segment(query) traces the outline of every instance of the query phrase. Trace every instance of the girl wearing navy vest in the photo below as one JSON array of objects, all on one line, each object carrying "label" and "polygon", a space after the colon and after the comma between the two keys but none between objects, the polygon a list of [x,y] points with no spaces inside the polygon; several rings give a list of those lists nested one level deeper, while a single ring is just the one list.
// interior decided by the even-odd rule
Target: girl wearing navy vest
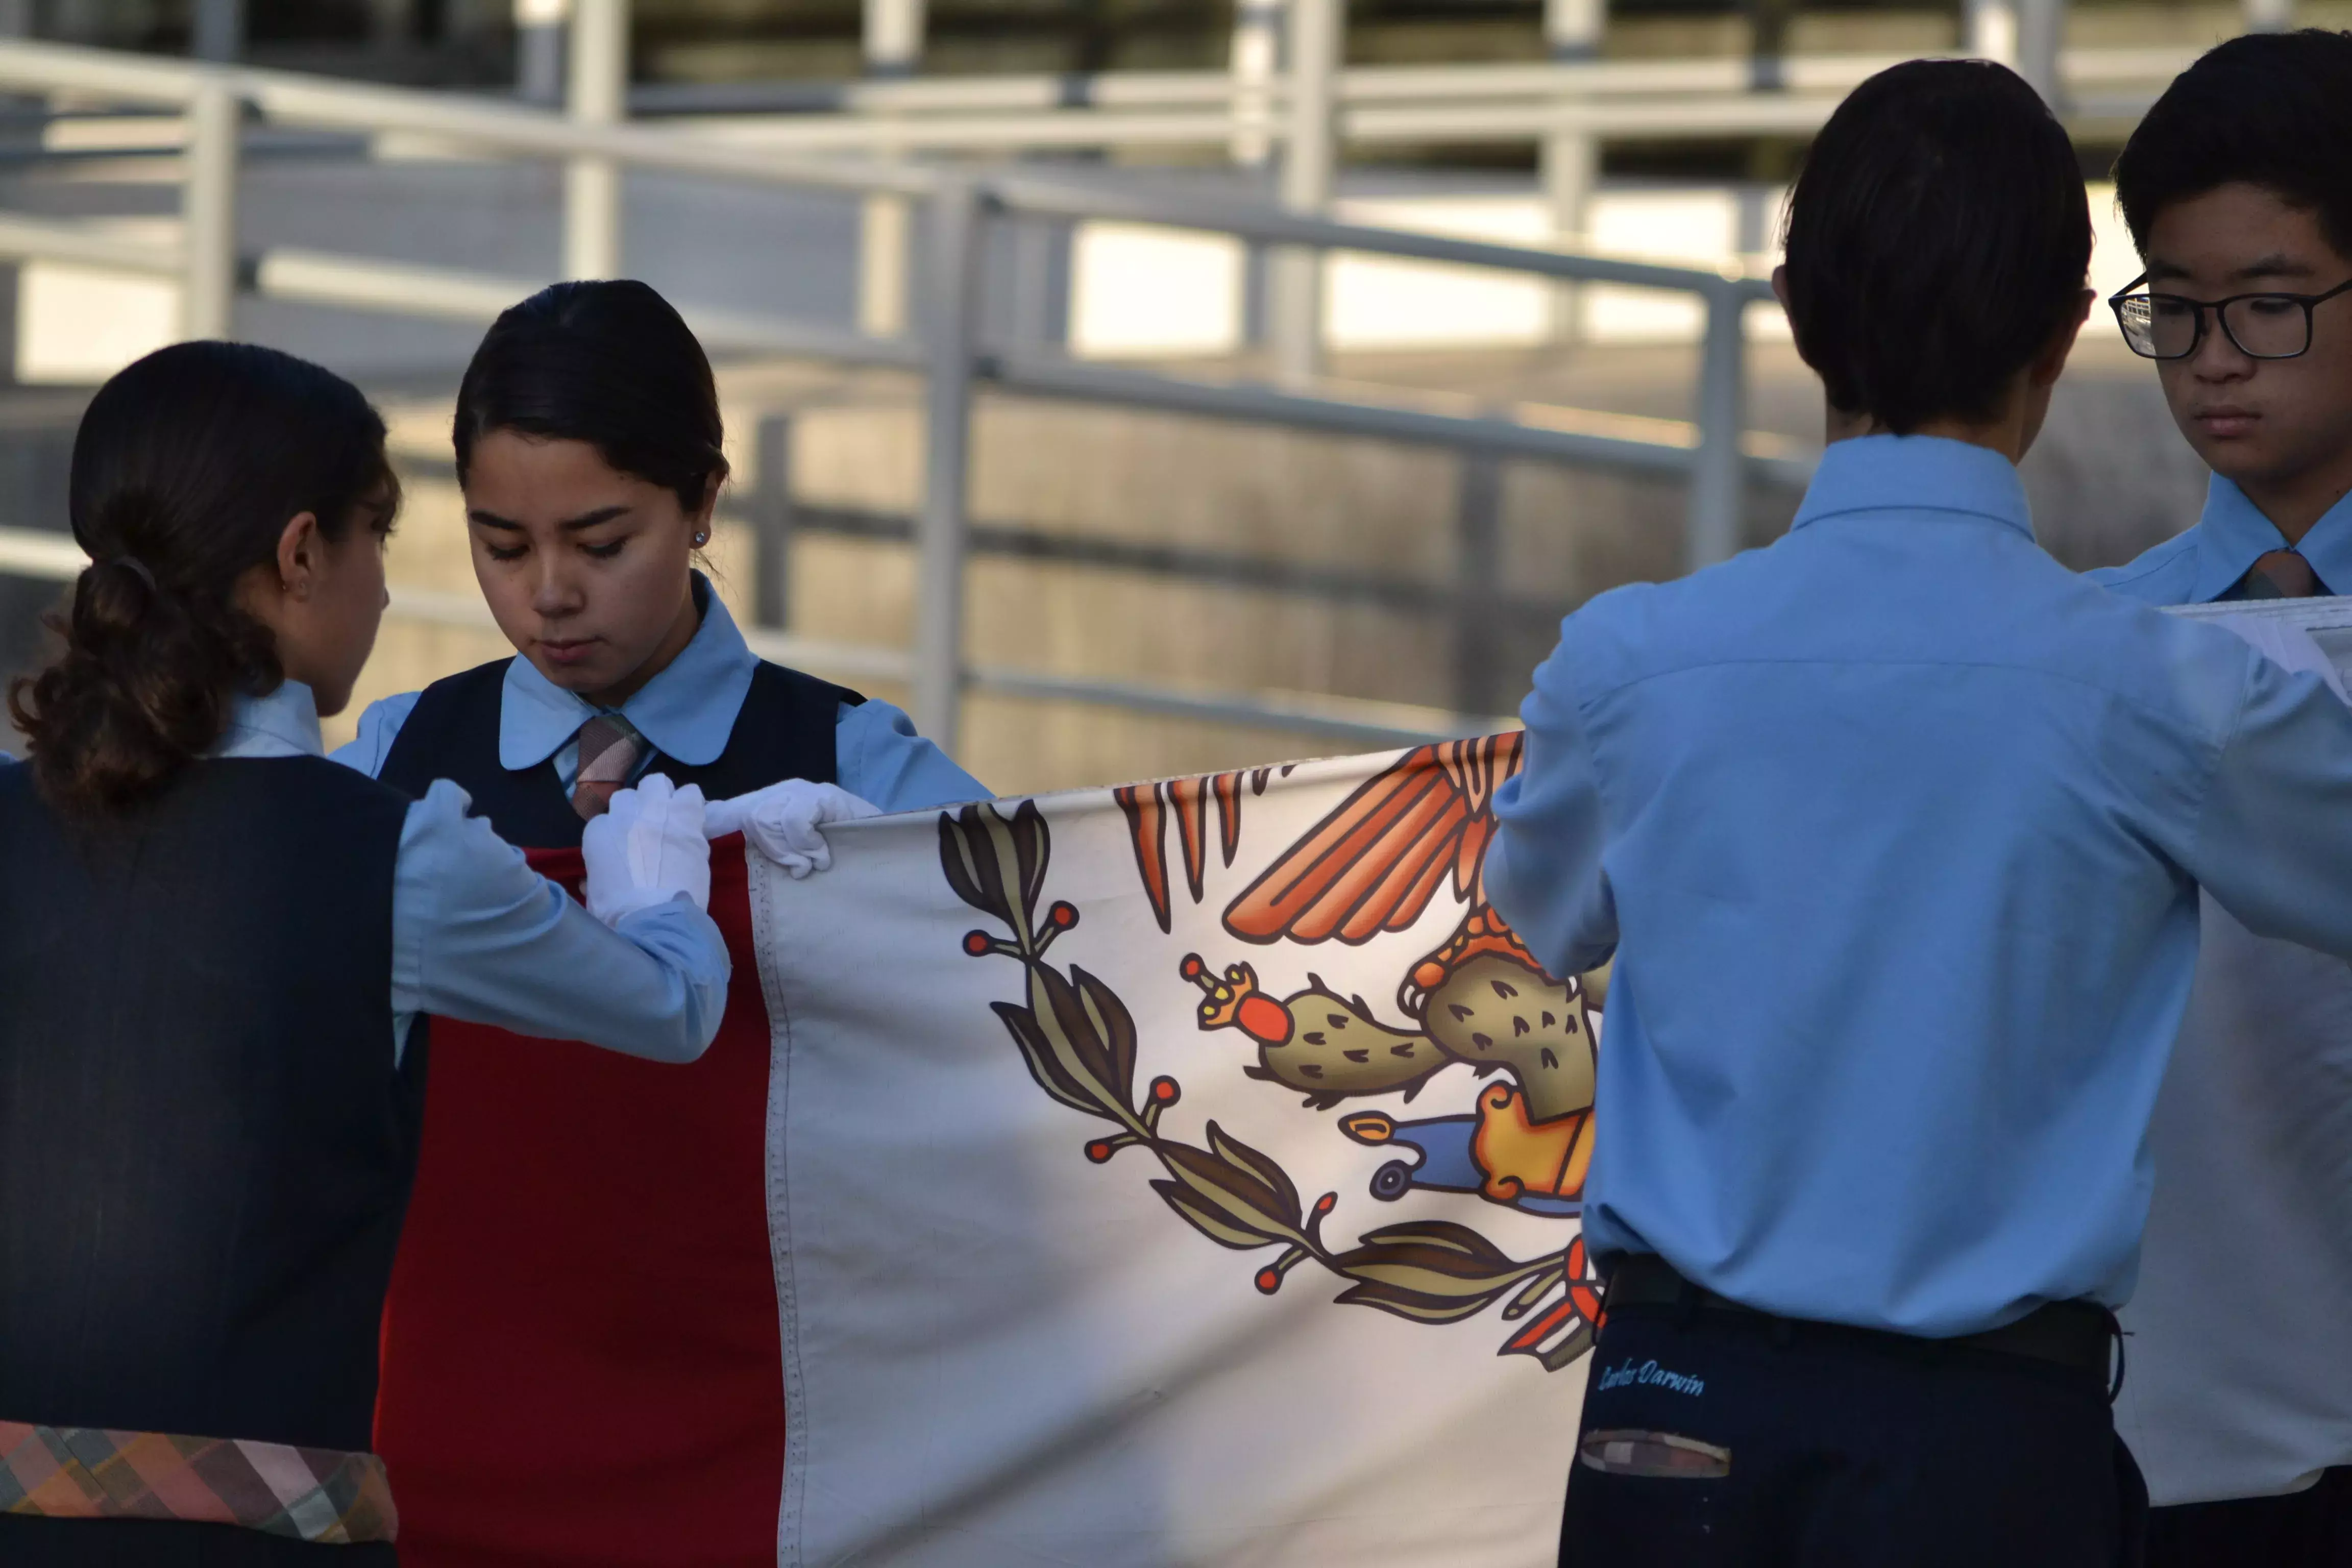
[{"label": "girl wearing navy vest", "polygon": [[322,757],[318,716],[341,709],[373,643],[385,597],[381,547],[399,501],[379,419],[355,388],[320,368],[261,347],[203,342],[161,350],[99,390],[77,434],[69,486],[73,535],[94,561],[77,584],[58,656],[9,695],[31,759],[0,764],[0,1563],[158,1565],[311,1563],[329,1542],[352,1564],[394,1563],[394,1498],[371,1441],[382,1309],[415,1168],[426,1063],[425,1016],[467,1019],[631,1051],[648,1073],[684,1071],[716,1032],[729,973],[722,939],[694,898],[709,880],[698,795],[646,781],[592,847],[591,912],[532,870],[446,783],[407,797]]},{"label": "girl wearing navy vest", "polygon": [[[711,908],[736,957],[725,1024],[705,1059],[679,1074],[510,1038],[436,1063],[422,1167],[388,1310],[378,1442],[403,1481],[404,1547],[423,1568],[520,1563],[772,1565],[785,1463],[785,1376],[765,1196],[771,1030],[757,973],[740,847],[723,839],[714,855]],[[719,801],[794,780],[840,788],[887,811],[955,804],[988,795],[886,704],[757,658],[694,563],[728,470],[713,376],[702,350],[676,311],[642,282],[558,284],[510,309],[493,325],[461,381],[453,436],[478,581],[517,655],[372,706],[341,760],[408,791],[453,779],[540,868],[563,877],[608,793],[654,767]]]}]

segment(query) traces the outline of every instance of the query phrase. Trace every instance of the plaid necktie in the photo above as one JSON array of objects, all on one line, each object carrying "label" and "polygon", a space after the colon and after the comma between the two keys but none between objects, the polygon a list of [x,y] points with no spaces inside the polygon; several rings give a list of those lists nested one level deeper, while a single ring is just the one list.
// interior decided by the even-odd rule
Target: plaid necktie
[{"label": "plaid necktie", "polygon": [[646,749],[643,736],[618,714],[601,714],[586,722],[578,733],[579,771],[571,799],[575,810],[583,819],[597,817],[608,810],[614,795],[628,784]]},{"label": "plaid necktie", "polygon": [[2247,600],[2308,597],[2329,595],[2332,590],[2319,579],[2308,561],[2292,550],[2270,551],[2259,556],[2227,598]]}]

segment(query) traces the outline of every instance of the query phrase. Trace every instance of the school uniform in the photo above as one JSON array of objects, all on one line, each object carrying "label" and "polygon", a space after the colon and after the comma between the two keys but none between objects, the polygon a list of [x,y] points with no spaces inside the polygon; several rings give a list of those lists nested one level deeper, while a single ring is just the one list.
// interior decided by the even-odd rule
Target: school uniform
[{"label": "school uniform", "polygon": [[[419,1177],[387,1312],[378,1446],[402,1479],[404,1552],[425,1568],[512,1563],[773,1564],[785,1463],[785,1372],[766,1200],[772,1028],[758,975],[740,840],[713,845],[711,910],[735,955],[735,979],[719,1034],[701,1061],[670,1076],[486,1030],[442,1031]],[[836,784],[887,811],[955,804],[988,795],[887,705],[756,658],[719,598],[696,577],[701,626],[674,661],[612,714],[551,684],[520,657],[488,665],[370,708],[342,759],[404,789],[451,778],[551,876],[574,876],[589,793],[653,766],[719,800],[793,777]]]},{"label": "school uniform", "polygon": [[[2125,1312],[2133,1373],[2117,1407],[2117,1423],[2146,1470],[2153,1500],[2149,1562],[2158,1568],[2258,1562],[2274,1568],[2352,1563],[2352,968],[2328,954],[2255,935],[2210,898],[2201,910],[2202,942],[2186,1022],[2151,1127],[2157,1177],[2138,1291]],[[2199,523],[2125,566],[2089,574],[2118,594],[2156,605],[2352,593],[2352,500],[2337,502],[2294,547],[2231,481],[2215,475]]]},{"label": "school uniform", "polygon": [[339,1563],[392,1563],[397,1500],[371,1443],[381,1311],[415,1169],[432,1015],[572,1035],[681,1062],[701,1051],[724,1005],[726,953],[707,915],[682,900],[628,915],[611,931],[535,873],[444,783],[415,801],[325,760],[310,689],[289,681],[264,699],[238,699],[221,744],[129,817],[91,829],[61,819],[36,791],[29,766],[0,763],[0,1563],[243,1564],[323,1561],[308,1542],[344,1542]]},{"label": "school uniform", "polygon": [[1583,1228],[1611,1283],[1566,1503],[1563,1563],[2079,1564],[2130,1561],[2146,1500],[2108,1409],[2108,1312],[2130,1298],[2152,1180],[2145,1137],[2196,960],[2198,884],[2254,928],[2352,953],[2352,714],[2319,679],[2273,666],[2224,630],[2164,616],[2068,574],[2037,547],[2015,468],[1990,449],[1931,437],[1872,437],[1831,444],[1787,537],[1687,580],[1605,594],[1569,618],[1528,702],[1525,771],[1499,791],[1486,885],[1497,910],[1554,973],[1615,958]]}]

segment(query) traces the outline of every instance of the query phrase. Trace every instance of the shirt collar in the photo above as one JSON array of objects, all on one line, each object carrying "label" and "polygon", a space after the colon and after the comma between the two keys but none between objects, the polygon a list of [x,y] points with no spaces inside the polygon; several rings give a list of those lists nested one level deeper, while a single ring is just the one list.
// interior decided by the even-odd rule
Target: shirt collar
[{"label": "shirt collar", "polygon": [[313,691],[306,684],[287,679],[267,696],[256,697],[240,693],[234,699],[222,737],[207,754],[216,758],[310,756],[324,755],[321,733]]},{"label": "shirt collar", "polygon": [[2210,479],[2208,496],[2200,520],[2193,592],[2196,602],[2215,601],[2237,584],[2262,553],[2291,548],[2303,556],[2332,594],[2352,593],[2352,495],[2339,500],[2316,521],[2299,543],[2291,547],[2278,529],[2233,482],[2216,473]]},{"label": "shirt collar", "polygon": [[[702,616],[698,629],[674,660],[622,705],[619,710],[656,752],[682,764],[698,767],[714,762],[724,750],[749,689],[758,662],[722,602],[698,572],[692,588]],[[582,725],[603,710],[550,681],[520,654],[509,662],[501,707],[499,756],[502,767],[516,772],[543,763],[574,736]]]},{"label": "shirt collar", "polygon": [[1791,529],[1840,514],[1895,510],[1963,514],[1992,520],[2032,537],[2030,510],[2016,468],[2004,455],[1978,445],[1937,437],[1875,435],[1832,441],[1823,453]]}]

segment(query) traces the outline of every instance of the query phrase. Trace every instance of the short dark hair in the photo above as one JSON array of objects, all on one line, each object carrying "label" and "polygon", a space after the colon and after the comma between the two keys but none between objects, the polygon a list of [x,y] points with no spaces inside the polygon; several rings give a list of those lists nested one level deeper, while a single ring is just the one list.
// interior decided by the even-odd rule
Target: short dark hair
[{"label": "short dark hair", "polygon": [[2352,34],[2307,28],[2294,32],[2245,35],[2216,46],[2174,79],[2133,132],[2114,167],[2117,197],[2135,244],[2145,256],[2150,227],[2165,207],[2237,181],[2264,187],[2293,205],[2314,211],[2326,239],[2341,255],[2352,253]]},{"label": "short dark hair", "polygon": [[93,560],[76,583],[69,610],[49,620],[64,645],[46,668],[10,686],[9,710],[29,741],[36,783],[53,805],[85,819],[126,812],[163,790],[184,767],[218,742],[235,694],[265,695],[283,679],[271,632],[236,605],[237,582],[252,567],[275,562],[282,530],[299,513],[314,513],[322,536],[339,542],[356,525],[388,531],[401,494],[384,449],[385,426],[357,387],[326,369],[265,346],[192,341],[156,351],[121,371],[99,389],[83,415],[71,452],[68,508],[73,537]]},{"label": "short dark hair", "polygon": [[2007,68],[1981,61],[1918,60],[1876,73],[1843,100],[1811,146],[1790,199],[1785,233],[1788,309],[1801,355],[1823,378],[1830,405],[1846,415],[1867,415],[1899,435],[1942,416],[1990,418],[2004,389],[2051,342],[2078,308],[2093,238],[2081,168],[2071,141],[2034,90]]},{"label": "short dark hair", "polygon": [[501,313],[479,344],[460,383],[453,430],[457,478],[465,482],[477,440],[500,428],[536,437],[586,441],[614,469],[672,490],[689,516],[698,510],[713,481],[727,477],[723,428],[711,367],[700,344],[678,313],[657,291],[639,280],[571,281],[552,285]]}]

